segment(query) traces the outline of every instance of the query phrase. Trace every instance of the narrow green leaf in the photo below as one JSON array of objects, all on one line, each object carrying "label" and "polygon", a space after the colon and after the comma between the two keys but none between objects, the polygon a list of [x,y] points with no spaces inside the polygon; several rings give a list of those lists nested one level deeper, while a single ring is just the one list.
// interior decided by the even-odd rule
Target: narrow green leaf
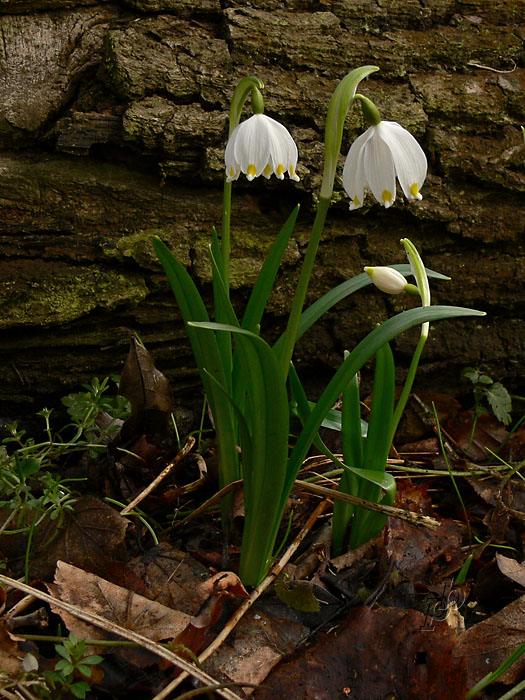
[{"label": "narrow green leaf", "polygon": [[[358,375],[357,374],[352,377],[342,393],[341,433],[344,462],[358,468],[362,468],[364,464],[363,459],[363,450],[362,429],[361,410]],[[345,353],[345,358],[350,354]]]},{"label": "narrow green leaf", "polygon": [[395,367],[392,352],[388,343],[379,349],[376,355],[372,401],[368,424],[368,432],[365,444],[364,455],[364,466],[371,469],[384,470],[390,447],[390,440],[391,428],[394,406],[395,378]]},{"label": "narrow green leaf", "polygon": [[327,386],[303,428],[290,457],[288,469],[287,488],[283,493],[288,493],[296,477],[301,465],[325,415],[335,402],[350,380],[361,368],[382,346],[409,328],[420,324],[426,321],[436,321],[441,319],[465,316],[485,316],[483,312],[461,307],[441,306],[432,306],[405,311],[386,321],[376,328],[361,341],[343,363]]},{"label": "narrow green leaf", "polygon": [[289,418],[287,390],[273,349],[258,335],[232,325],[204,322],[191,324],[198,331],[204,329],[236,333],[236,340],[243,353],[246,364],[246,387],[247,399],[245,418],[250,430],[250,451],[246,457],[242,443],[246,517],[241,551],[240,574],[243,582],[248,585],[257,585],[266,573],[274,546],[283,512],[281,498],[286,478],[286,467],[288,452]]},{"label": "narrow green leaf", "polygon": [[[384,472],[391,443],[391,428],[394,410],[395,370],[394,360],[389,344],[387,343],[376,352],[376,360],[372,398],[368,432],[364,448],[363,463],[366,468]],[[355,548],[369,539],[364,539],[368,529],[382,528],[385,519],[381,517],[372,517],[371,512],[363,508],[357,507],[354,512],[350,542],[350,547]],[[377,502],[380,494],[379,489],[367,482],[360,482],[358,495],[366,500]],[[395,496],[395,489],[391,495],[392,501]]]},{"label": "narrow green leaf", "polygon": [[[341,431],[342,416],[340,411],[336,409],[331,409],[323,421],[321,426],[332,430]],[[360,420],[361,434],[362,437],[366,437],[368,428],[368,423],[362,419]],[[313,402],[309,402],[310,409],[313,410],[315,403]]]},{"label": "narrow green leaf", "polygon": [[[302,313],[296,338],[297,340],[325,313],[337,303],[351,294],[372,283],[370,276],[365,273],[361,273],[335,287],[320,298],[309,307]],[[405,263],[403,264],[396,264],[389,266],[401,272],[404,276],[413,275],[409,264]],[[433,278],[443,280],[449,280],[450,277],[427,269],[426,271],[429,278]],[[275,348],[280,348],[284,340],[283,334],[275,344]]]},{"label": "narrow green leaf", "polygon": [[[204,368],[220,385],[227,387],[227,382],[214,332],[198,333],[190,326],[189,321],[200,321],[205,322],[209,320],[205,306],[193,281],[183,265],[179,263],[162,241],[157,237],[153,237],[153,246],[165,271],[185,323],[194,355],[208,399],[215,423],[220,462],[219,475],[221,487],[238,479],[240,475],[234,423],[232,409],[228,401],[209,380]],[[223,504],[223,520],[230,500],[228,497]]]},{"label": "narrow green leaf", "polygon": [[[341,432],[343,455],[344,462],[356,468],[363,468],[363,441],[361,433],[360,400],[358,375],[354,375],[342,393]],[[334,499],[332,529],[332,547],[334,556],[343,553],[350,522],[354,512],[354,505]],[[360,482],[355,474],[346,469],[341,476],[338,488],[341,492],[352,495],[358,495]],[[350,354],[346,350],[345,358]]]},{"label": "narrow green leaf", "polygon": [[250,296],[242,321],[242,327],[247,330],[257,333],[268,298],[272,290],[275,279],[282,259],[295,225],[299,210],[299,205],[297,205],[286,221],[266,257]]},{"label": "narrow green leaf", "polygon": [[[361,479],[368,481],[377,486],[386,490],[390,489],[396,484],[393,478],[390,474],[370,469],[363,469],[360,464],[356,466],[350,462],[343,463],[331,452],[318,435],[317,435],[314,441],[315,446],[323,454],[333,461],[336,466],[343,469],[344,474],[356,475]],[[303,424],[307,422],[311,412],[310,406],[316,406],[307,401],[305,392],[295,370],[293,364],[291,364],[289,379],[290,389],[293,397],[297,404],[297,413]]]}]

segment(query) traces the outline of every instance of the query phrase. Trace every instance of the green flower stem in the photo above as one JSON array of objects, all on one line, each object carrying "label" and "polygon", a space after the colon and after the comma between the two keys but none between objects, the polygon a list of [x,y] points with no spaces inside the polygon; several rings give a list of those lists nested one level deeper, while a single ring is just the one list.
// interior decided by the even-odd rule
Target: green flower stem
[{"label": "green flower stem", "polygon": [[374,126],[378,125],[381,121],[381,117],[379,112],[375,104],[368,98],[360,94],[355,94],[354,99],[358,99],[361,103],[363,113],[366,119],[370,125]]},{"label": "green flower stem", "polygon": [[391,442],[393,441],[399,422],[402,416],[408,400],[415,378],[420,358],[425,344],[428,337],[427,335],[420,335],[420,338],[414,352],[405,382],[394,412],[391,430]]},{"label": "green flower stem", "polygon": [[302,267],[286,329],[283,338],[283,344],[280,358],[283,377],[287,377],[297,335],[301,316],[313,267],[323,230],[331,198],[320,197],[319,203],[311,234]]},{"label": "green flower stem", "polygon": [[[410,394],[412,388],[422,351],[428,337],[429,331],[429,322],[421,324],[421,330],[420,337],[413,356],[401,395],[397,403],[394,414],[391,431],[391,441],[393,441],[397,427],[401,418]],[[427,272],[419,253],[414,245],[409,239],[405,238],[400,240],[405,249],[414,276],[416,280],[417,286],[423,307],[430,306],[431,301],[430,290]]]},{"label": "green flower stem", "polygon": [[230,239],[231,217],[232,182],[228,182],[225,174],[224,184],[223,199],[222,224],[221,249],[221,257],[222,267],[221,271],[225,285],[229,297],[229,274],[230,262],[231,244]]},{"label": "green flower stem", "polygon": [[341,146],[343,129],[345,120],[360,81],[372,73],[380,69],[375,66],[364,66],[354,70],[343,78],[336,88],[331,98],[328,110],[325,131],[325,160],[323,176],[320,193],[321,197],[331,198],[336,169]]},{"label": "green flower stem", "polygon": [[[251,76],[241,79],[236,88],[230,105],[229,122],[229,138],[239,123],[243,107],[246,100],[252,93],[256,91],[255,100],[256,108],[264,112],[264,103],[260,90],[264,89],[264,84],[260,79]],[[229,272],[231,247],[230,238],[231,207],[232,191],[232,183],[227,181],[227,174],[225,177],[223,200],[222,231],[221,242],[222,273],[226,288],[229,296]]]},{"label": "green flower stem", "polygon": [[319,203],[293,303],[284,337],[283,347],[280,359],[283,376],[287,377],[299,326],[300,319],[314,263],[331,199],[334,183],[338,157],[340,153],[344,123],[348,112],[352,104],[359,82],[370,74],[378,70],[376,66],[363,66],[346,75],[340,82],[332,95],[328,109],[325,131],[325,158],[323,176],[321,186]]}]

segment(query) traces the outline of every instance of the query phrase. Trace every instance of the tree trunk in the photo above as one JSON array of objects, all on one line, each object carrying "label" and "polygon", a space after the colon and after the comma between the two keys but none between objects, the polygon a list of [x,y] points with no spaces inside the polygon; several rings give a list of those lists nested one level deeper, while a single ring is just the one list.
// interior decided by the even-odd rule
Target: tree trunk
[{"label": "tree trunk", "polygon": [[[82,0],[13,0],[0,3],[0,349],[4,370],[0,391],[3,417],[46,405],[92,378],[119,372],[127,353],[128,329],[135,330],[171,379],[179,403],[200,401],[200,385],[179,315],[151,245],[152,234],[161,235],[209,296],[210,271],[206,253],[212,227],[220,224],[228,106],[239,78],[251,74],[264,80],[266,112],[286,124],[299,145],[299,183],[239,179],[234,185],[232,285],[236,304],[242,305],[268,247],[297,200],[302,206],[298,224],[286,255],[263,331],[271,338],[282,328],[309,233],[322,170],[324,120],[331,92],[345,74],[358,65],[375,64],[381,68],[359,88],[378,105],[384,119],[400,122],[421,141],[430,162],[421,203],[402,202],[385,211],[368,196],[365,208],[349,213],[347,197],[338,183],[309,293],[309,301],[368,266],[404,262],[399,239],[408,235],[418,246],[428,267],[451,275],[452,281],[432,283],[433,301],[487,310],[486,319],[441,322],[433,327],[422,365],[425,385],[458,393],[461,368],[471,364],[523,392],[523,359],[525,355],[523,205],[525,148],[520,127],[525,121],[522,0],[395,0],[379,3],[374,0],[253,0],[249,3],[212,0],[128,0],[122,3]],[[324,374],[339,366],[343,354],[381,320],[413,302],[369,289],[336,307],[304,337],[297,349],[298,366]],[[348,117],[342,150],[367,126],[356,106]],[[396,357],[406,367],[416,336],[409,333],[395,341]]]}]

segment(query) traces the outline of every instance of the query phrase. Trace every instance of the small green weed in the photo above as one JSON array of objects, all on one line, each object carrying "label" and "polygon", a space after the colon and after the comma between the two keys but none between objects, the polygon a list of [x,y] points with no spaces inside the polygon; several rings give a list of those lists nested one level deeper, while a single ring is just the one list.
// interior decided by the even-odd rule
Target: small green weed
[{"label": "small green weed", "polygon": [[55,652],[62,658],[57,661],[53,670],[40,672],[38,661],[34,655],[28,653],[23,660],[22,669],[19,673],[7,675],[0,673],[0,689],[6,698],[41,698],[45,700],[68,700],[72,698],[84,699],[91,688],[90,684],[86,681],[78,678],[90,678],[92,674],[92,668],[102,662],[103,658],[98,655],[86,655],[87,643],[72,633],[60,644],[55,644]]},{"label": "small green weed", "polygon": [[[95,456],[105,449],[107,439],[115,430],[117,419],[123,419],[129,415],[129,403],[122,397],[108,395],[111,380],[94,378],[90,385],[84,385],[85,392],[70,395],[63,399],[72,420],[59,431],[54,433],[51,424],[52,409],[44,408],[36,414],[44,420],[42,439],[38,440],[28,435],[16,422],[5,426],[8,435],[0,445],[0,535],[28,534],[26,554],[26,579],[27,577],[29,552],[34,531],[46,518],[56,522],[56,530],[61,527],[66,512],[72,510],[76,501],[76,496],[69,486],[80,479],[63,478],[61,474],[68,458],[73,454],[89,451]],[[98,420],[102,412],[112,413],[104,422]]]},{"label": "small green weed", "polygon": [[475,404],[474,408],[475,416],[474,424],[481,415],[487,413],[489,409],[498,420],[505,425],[510,424],[511,420],[512,404],[512,400],[511,396],[505,387],[499,382],[494,382],[492,378],[476,369],[471,367],[466,367],[461,374],[473,383],[473,392]]}]

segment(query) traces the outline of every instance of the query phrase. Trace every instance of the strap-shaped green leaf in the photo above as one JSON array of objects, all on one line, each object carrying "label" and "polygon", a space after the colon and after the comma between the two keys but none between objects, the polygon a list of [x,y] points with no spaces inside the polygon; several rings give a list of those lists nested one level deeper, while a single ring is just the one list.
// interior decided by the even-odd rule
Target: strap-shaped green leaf
[{"label": "strap-shaped green leaf", "polygon": [[288,493],[295,479],[308,450],[316,435],[324,417],[351,379],[369,359],[373,357],[382,346],[409,328],[426,321],[435,321],[443,319],[464,316],[485,316],[484,312],[480,312],[472,309],[448,306],[435,306],[407,310],[389,319],[375,329],[360,342],[343,363],[325,389],[303,428],[290,457],[288,465],[287,488],[283,493]]},{"label": "strap-shaped green leaf", "polygon": [[390,448],[391,434],[391,427],[394,408],[395,376],[395,368],[393,355],[388,342],[376,352],[372,401],[368,424],[368,431],[364,449],[363,464],[368,469],[384,470]]},{"label": "strap-shaped green leaf", "polygon": [[250,296],[241,324],[244,329],[257,333],[268,298],[272,290],[279,267],[291,235],[294,229],[299,210],[298,204],[290,215],[279,233],[266,257]]},{"label": "strap-shaped green leaf", "polygon": [[246,511],[240,567],[240,574],[243,582],[249,585],[257,585],[265,574],[270,560],[284,509],[282,495],[286,479],[286,466],[288,455],[289,417],[287,390],[273,349],[258,335],[232,325],[205,322],[189,324],[198,332],[209,330],[233,332],[242,351],[245,363],[247,403],[244,415],[249,429],[250,450],[246,454],[242,445],[245,486],[245,507]]},{"label": "strap-shaped green leaf", "polygon": [[[324,454],[333,461],[336,466],[343,469],[343,474],[355,475],[385,490],[389,490],[396,484],[391,474],[379,472],[375,470],[362,468],[361,461],[358,463],[353,463],[349,460],[344,463],[333,454],[317,434],[313,444]],[[290,370],[289,377],[290,389],[293,397],[297,404],[297,413],[303,424],[306,423],[312,410],[310,406],[316,406],[307,401],[304,390],[292,363]],[[358,434],[359,440],[361,443],[361,436],[359,431]]]},{"label": "strap-shaped green leaf", "polygon": [[[376,355],[373,390],[368,432],[364,448],[363,463],[366,468],[384,472],[391,443],[391,427],[394,409],[395,373],[394,359],[388,342],[379,349]],[[369,521],[370,511],[357,507],[354,512],[350,542],[350,547],[355,548],[359,544],[368,540],[363,538],[363,534],[367,529],[365,523]],[[377,502],[381,493],[378,487],[368,482],[360,481],[358,495],[365,500]],[[378,525],[381,518],[374,518],[374,526]],[[395,487],[391,494],[392,501],[395,496]]]},{"label": "strap-shaped green leaf", "polygon": [[[372,283],[370,276],[363,272],[344,282],[332,289],[313,303],[302,313],[296,338],[297,340],[325,313],[337,303],[353,293]],[[396,264],[389,266],[405,275],[411,275],[412,271],[409,264],[405,263],[403,264]],[[449,280],[450,277],[428,269],[426,271],[429,278],[433,278],[443,280]],[[275,343],[275,348],[280,348],[284,341],[283,334]]]},{"label": "strap-shaped green leaf", "polygon": [[[361,409],[358,376],[355,374],[342,392],[341,433],[344,462],[358,468],[363,468],[363,444],[360,413]],[[349,525],[354,512],[354,505],[336,500],[333,507],[332,538],[332,545],[333,555],[337,555],[343,552]],[[339,491],[352,495],[358,495],[360,480],[357,475],[346,469],[341,476],[338,488]],[[350,354],[345,351],[345,359]]]},{"label": "strap-shaped green leaf", "polygon": [[[159,237],[154,237],[153,246],[164,269],[187,328],[188,335],[210,406],[216,427],[216,436],[221,464],[220,475],[221,487],[239,478],[240,474],[232,409],[229,402],[222,393],[217,391],[216,386],[209,381],[208,372],[222,387],[227,385],[225,374],[215,336],[212,331],[199,334],[189,326],[189,321],[200,321],[205,322],[209,320],[205,306],[193,281],[184,267],[172,254]],[[223,510],[223,518],[226,517],[227,500]]]}]

